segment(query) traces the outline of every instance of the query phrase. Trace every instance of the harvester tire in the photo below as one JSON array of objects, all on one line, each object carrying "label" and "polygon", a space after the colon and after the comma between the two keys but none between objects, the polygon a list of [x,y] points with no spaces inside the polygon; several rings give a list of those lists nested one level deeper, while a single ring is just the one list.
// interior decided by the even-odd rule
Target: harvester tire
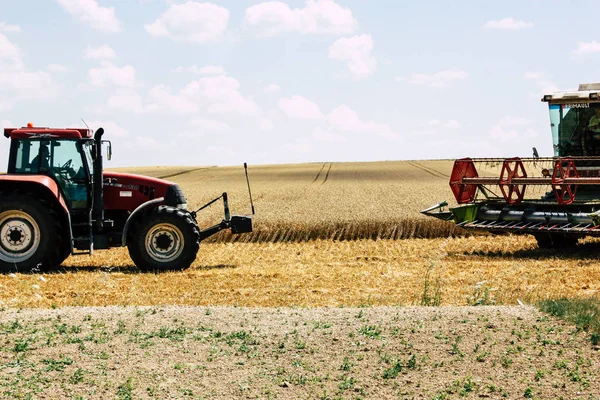
[{"label": "harvester tire", "polygon": [[54,228],[55,224],[48,208],[33,196],[16,193],[0,194],[0,272],[19,272],[28,273],[35,269],[45,269],[53,267],[56,262],[57,235]]},{"label": "harvester tire", "polygon": [[128,249],[131,257],[137,267],[143,271],[156,271],[179,270],[187,269],[195,259],[199,248],[200,238],[198,226],[190,214],[186,211],[167,206],[160,206],[138,222],[132,236],[128,242]]},{"label": "harvester tire", "polygon": [[537,241],[538,247],[542,249],[564,249],[576,246],[579,238],[577,236],[573,236],[561,234],[553,233],[555,234],[544,233],[546,234],[538,234],[534,235]]}]

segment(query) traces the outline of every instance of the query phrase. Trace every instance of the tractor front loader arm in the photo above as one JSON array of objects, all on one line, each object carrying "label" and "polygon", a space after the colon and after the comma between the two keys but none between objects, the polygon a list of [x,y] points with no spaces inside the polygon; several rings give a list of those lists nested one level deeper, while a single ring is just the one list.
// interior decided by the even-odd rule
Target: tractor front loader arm
[{"label": "tractor front loader arm", "polygon": [[252,218],[248,216],[232,215],[231,216],[228,201],[228,197],[225,191],[221,196],[217,197],[195,211],[191,212],[191,214],[195,219],[198,212],[210,206],[221,199],[223,199],[224,211],[224,218],[220,223],[200,231],[200,240],[203,240],[225,229],[231,229],[232,233],[236,234],[252,232]]}]

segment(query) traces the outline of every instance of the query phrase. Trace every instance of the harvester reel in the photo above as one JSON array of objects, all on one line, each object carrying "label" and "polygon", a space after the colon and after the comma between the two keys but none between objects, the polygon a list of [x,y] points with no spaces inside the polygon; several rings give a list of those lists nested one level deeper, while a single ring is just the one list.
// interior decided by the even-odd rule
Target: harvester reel
[{"label": "harvester reel", "polygon": [[555,192],[558,204],[565,205],[573,204],[576,196],[577,185],[573,184],[564,184],[564,178],[578,178],[579,176],[573,159],[569,158],[559,158],[556,162],[552,178],[552,187]]},{"label": "harvester reel", "polygon": [[499,183],[499,186],[507,203],[512,205],[521,203],[525,194],[526,184],[515,184],[511,181],[515,178],[526,178],[527,176],[522,160],[517,157],[515,158],[510,158],[505,160],[502,167]]},{"label": "harvester reel", "polygon": [[461,204],[472,202],[475,198],[477,191],[478,185],[474,184],[467,184],[463,183],[463,178],[474,178],[478,177],[478,173],[471,158],[463,158],[455,161],[450,180],[450,187],[458,203]]}]

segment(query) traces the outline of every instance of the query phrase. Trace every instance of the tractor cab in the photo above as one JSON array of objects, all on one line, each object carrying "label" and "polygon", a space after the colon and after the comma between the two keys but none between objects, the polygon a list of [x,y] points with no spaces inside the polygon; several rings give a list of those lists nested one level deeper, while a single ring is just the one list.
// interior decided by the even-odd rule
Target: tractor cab
[{"label": "tractor cab", "polygon": [[8,167],[8,174],[22,174],[47,175],[54,179],[59,185],[70,209],[85,209],[89,208],[92,191],[93,161],[94,144],[93,139],[61,138],[49,138],[43,136],[30,138],[13,138]]}]

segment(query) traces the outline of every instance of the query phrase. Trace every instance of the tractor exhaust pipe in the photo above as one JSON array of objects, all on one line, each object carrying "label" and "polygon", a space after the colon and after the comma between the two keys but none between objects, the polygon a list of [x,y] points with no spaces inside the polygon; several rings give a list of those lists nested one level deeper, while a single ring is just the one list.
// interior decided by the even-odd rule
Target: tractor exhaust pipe
[{"label": "tractor exhaust pipe", "polygon": [[104,129],[101,127],[96,130],[94,137],[96,152],[96,156],[94,160],[94,183],[93,210],[92,215],[98,229],[103,227],[104,214],[103,191],[103,168],[102,145],[102,137],[104,133]]}]

